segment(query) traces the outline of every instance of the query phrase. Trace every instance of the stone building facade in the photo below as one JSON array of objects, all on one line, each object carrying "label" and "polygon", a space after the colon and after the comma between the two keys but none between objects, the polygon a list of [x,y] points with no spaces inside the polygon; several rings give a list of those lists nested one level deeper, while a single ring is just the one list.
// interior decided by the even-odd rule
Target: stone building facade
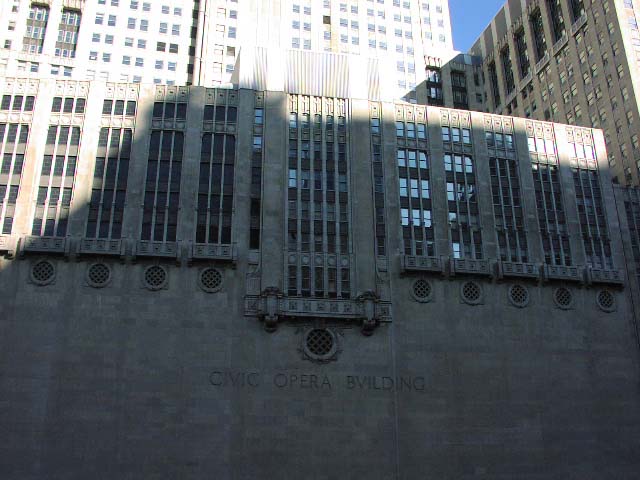
[{"label": "stone building facade", "polygon": [[640,409],[635,267],[628,256],[638,245],[638,194],[612,185],[602,131],[579,127],[392,101],[370,85],[373,70],[354,69],[332,92],[268,76],[262,88],[225,89],[6,78],[1,80],[0,250],[0,334],[3,443],[0,464],[1,478],[381,478],[591,478],[633,478],[639,469]]},{"label": "stone building facade", "polygon": [[597,128],[604,130],[612,175],[617,182],[624,185],[638,185],[640,168],[640,139],[638,97],[639,85],[640,33],[638,26],[640,3],[636,0],[508,0],[478,39],[468,53],[482,58],[486,111]]}]

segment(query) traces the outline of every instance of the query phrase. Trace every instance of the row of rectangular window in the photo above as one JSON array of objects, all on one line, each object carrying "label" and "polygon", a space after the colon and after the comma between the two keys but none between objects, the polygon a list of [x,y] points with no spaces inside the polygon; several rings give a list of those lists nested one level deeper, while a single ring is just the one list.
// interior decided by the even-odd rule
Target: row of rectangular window
[{"label": "row of rectangular window", "polygon": [[19,144],[26,144],[28,139],[29,127],[28,125],[16,124],[10,124],[0,123],[0,141],[9,144],[13,144],[17,142]]},{"label": "row of rectangular window", "polygon": [[600,189],[598,171],[579,168],[572,168],[572,174],[574,182],[576,203],[578,214],[578,219],[580,223],[586,262],[596,268],[608,269],[613,268],[613,260],[605,215],[604,203]]},{"label": "row of rectangular window", "polygon": [[485,131],[485,139],[488,147],[498,149],[515,150],[514,139],[513,134],[506,134],[495,132]]},{"label": "row of rectangular window", "polygon": [[116,115],[135,116],[136,112],[136,101],[130,100],[125,102],[124,100],[112,100],[106,99],[103,103],[102,115]]},{"label": "row of rectangular window", "polygon": [[[131,0],[129,6],[130,10],[138,10],[141,3],[137,0]],[[142,11],[149,12],[151,11],[151,2],[142,2]],[[161,14],[170,14],[171,10],[169,5],[161,5]],[[173,7],[173,15],[177,16],[181,16],[183,9],[180,7]],[[116,7],[120,6],[120,0],[110,0],[110,5]],[[98,0],[98,5],[106,5],[108,1],[104,0]]]},{"label": "row of rectangular window", "polygon": [[163,130],[154,130],[151,135],[149,157],[148,157],[141,237],[143,240],[162,241],[175,241],[177,233],[177,221],[179,204],[181,172],[184,144],[184,133],[179,131]]},{"label": "row of rectangular window", "polygon": [[396,136],[401,138],[405,137],[409,139],[419,139],[426,140],[427,138],[426,125],[420,123],[416,124],[412,122],[408,122],[396,121]]},{"label": "row of rectangular window", "polygon": [[471,133],[470,129],[466,128],[451,127],[447,126],[441,127],[442,137],[443,142],[447,142],[462,143],[466,145],[471,145]]},{"label": "row of rectangular window", "polygon": [[[237,107],[221,105],[213,106],[215,105],[205,105],[203,121],[206,122],[217,122],[236,123],[237,119]],[[259,124],[263,123],[257,123],[262,121],[262,114],[258,115],[257,108],[255,116],[254,123]],[[263,109],[259,109],[261,113]]]},{"label": "row of rectangular window", "polygon": [[57,155],[45,155],[40,175],[38,195],[36,201],[36,207],[32,227],[32,235],[57,236],[66,236],[70,211],[70,207],[75,179],[77,159],[75,146],[79,144],[80,134],[80,127],[75,127],[50,125],[47,137],[47,144],[53,145]]},{"label": "row of rectangular window", "polygon": [[154,119],[158,119],[184,121],[186,120],[187,108],[187,103],[183,102],[155,102],[152,115]]},{"label": "row of rectangular window", "polygon": [[81,114],[85,113],[86,102],[86,98],[60,97],[53,97],[51,112],[56,113],[74,113]]},{"label": "row of rectangular window", "polygon": [[50,125],[47,135],[46,144],[49,145],[55,145],[66,146],[67,142],[72,146],[78,146],[80,142],[81,131],[79,127],[62,126]]},{"label": "row of rectangular window", "polygon": [[[52,165],[54,157],[50,156],[46,156],[43,163],[42,178],[53,174],[53,176],[64,176],[71,179],[75,175],[76,161],[76,157],[60,155],[55,157],[55,163]],[[60,196],[61,190],[57,187],[41,187],[38,193],[37,204],[44,206],[47,200],[49,205],[59,202],[63,206],[69,206],[72,192],[70,188],[65,188],[62,196]],[[431,218],[431,212],[426,210],[402,208],[401,213],[401,225],[428,228],[432,227]],[[591,249],[590,244],[585,244],[586,249],[589,261],[595,266],[600,267],[606,262],[606,266],[611,267],[610,248],[605,237],[598,236],[594,238],[604,238],[605,242],[604,247],[598,247]],[[453,242],[452,247],[454,258],[459,258],[465,255],[465,252],[473,252],[474,258],[481,258],[481,253],[475,249],[474,245],[470,242],[465,243],[464,239],[469,235],[464,230],[453,236],[459,238],[461,242]],[[520,244],[515,251],[519,252],[518,261],[526,261],[526,235],[507,233],[507,237],[501,236],[498,245],[505,246],[506,238],[513,242],[519,242]],[[568,252],[568,243],[563,239],[564,237],[553,234],[550,235],[545,233],[543,236],[543,244],[548,245],[552,248],[560,249],[564,248],[565,252]],[[454,188],[453,184],[447,184],[448,198],[451,201],[457,201],[462,200],[467,192],[460,191],[461,184]],[[420,191],[424,193],[429,191],[428,183],[422,181]],[[492,174],[497,175],[498,170],[505,167],[497,166],[492,162]],[[510,182],[517,181],[517,174],[510,170]],[[425,248],[428,253],[433,247],[433,242],[425,242]],[[599,190],[599,186],[596,178],[595,182],[591,181],[593,191]],[[411,196],[415,198],[414,191],[414,183],[412,180],[411,185]],[[34,223],[34,230],[42,223],[37,220]],[[17,195],[17,187],[13,189],[14,197]],[[96,170],[102,172],[103,167],[97,166]],[[590,257],[591,252],[595,252],[596,257]],[[502,255],[504,259],[515,258]],[[508,160],[497,160],[505,163]],[[589,174],[593,176],[594,172],[587,172]],[[474,238],[479,234],[473,233]],[[588,240],[585,235],[585,242]],[[417,181],[415,187],[417,191]],[[514,247],[510,248],[513,252]],[[465,189],[471,191],[474,189]],[[420,247],[421,252],[423,247]]]},{"label": "row of rectangular window", "polygon": [[102,128],[100,133],[98,153],[94,170],[92,190],[87,221],[86,237],[91,238],[120,238],[122,227],[133,132],[131,129]]},{"label": "row of rectangular window", "polygon": [[538,221],[542,239],[545,258],[545,263],[553,265],[563,265],[568,266],[572,265],[571,253],[566,223],[566,219],[560,186],[560,177],[557,165],[551,165],[531,163],[534,180],[534,189],[536,197],[536,205],[538,213]]},{"label": "row of rectangular window", "polygon": [[33,111],[35,102],[35,97],[31,96],[15,95],[16,96],[8,95],[3,95],[0,105],[0,110],[4,111],[25,112],[29,112]]},{"label": "row of rectangular window", "polygon": [[524,222],[520,191],[520,184],[516,160],[491,157],[489,162],[490,168],[494,215],[495,224],[498,229],[498,243],[501,260],[505,261],[528,262],[528,246],[524,229]]},{"label": "row of rectangular window", "polygon": [[[311,115],[307,113],[290,112],[289,121],[289,128],[296,128],[300,127],[303,129],[308,129],[311,124]],[[323,118],[321,114],[318,113],[313,115],[313,125],[315,129],[320,129],[323,122]],[[325,115],[324,120],[327,129],[332,129],[334,125],[334,115]],[[346,125],[346,118],[343,116],[338,116],[337,122],[339,130],[344,130]]]},{"label": "row of rectangular window", "polygon": [[63,25],[79,26],[81,22],[81,13],[78,11],[63,9],[60,24]]},{"label": "row of rectangular window", "polygon": [[29,125],[23,124],[0,124],[0,151],[1,155],[0,160],[0,175],[4,176],[4,180],[0,187],[0,222],[2,234],[11,234],[17,200],[24,163],[29,130]]},{"label": "row of rectangular window", "polygon": [[[290,112],[288,165],[287,250],[293,252],[348,255],[350,234],[349,217],[349,187],[346,144],[334,140],[334,116],[330,115]],[[296,265],[288,266],[287,289],[289,295],[307,297],[312,295],[319,296],[350,298],[350,270],[348,264],[340,264],[337,268],[322,264],[311,268],[303,263],[301,256],[297,256]],[[298,126],[304,132],[313,128],[316,141],[311,142],[298,136]],[[346,131],[346,118],[338,116],[338,133]]]},{"label": "row of rectangular window", "polygon": [[205,134],[202,139],[197,210],[196,242],[203,243],[219,243],[228,244],[232,242],[231,233],[234,177],[235,149],[236,142],[234,135],[212,134]]},{"label": "row of rectangular window", "polygon": [[265,110],[262,106],[262,99],[255,95],[254,120],[254,134],[252,140],[250,198],[249,246],[250,249],[255,250],[260,248],[261,228],[262,171],[263,151],[263,140],[264,130]]}]

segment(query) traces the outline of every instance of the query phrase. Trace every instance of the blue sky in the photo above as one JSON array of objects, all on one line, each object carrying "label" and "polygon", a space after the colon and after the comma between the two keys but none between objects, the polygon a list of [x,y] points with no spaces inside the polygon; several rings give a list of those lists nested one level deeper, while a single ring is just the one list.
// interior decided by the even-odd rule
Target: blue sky
[{"label": "blue sky", "polygon": [[506,0],[449,0],[453,33],[454,47],[458,50],[465,52],[469,49],[480,34],[499,10]]}]

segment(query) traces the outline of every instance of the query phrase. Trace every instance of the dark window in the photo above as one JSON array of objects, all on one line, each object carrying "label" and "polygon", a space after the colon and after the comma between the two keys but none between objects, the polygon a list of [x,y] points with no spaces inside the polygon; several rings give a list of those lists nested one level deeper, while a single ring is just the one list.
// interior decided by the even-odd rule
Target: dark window
[{"label": "dark window", "polygon": [[515,88],[515,83],[510,53],[509,46],[503,48],[500,54],[502,63],[505,83],[505,90],[507,95],[511,93]]},{"label": "dark window", "polygon": [[495,62],[491,62],[488,66],[488,71],[491,89],[493,97],[494,107],[497,108],[501,103],[500,93],[497,74],[496,66]]},{"label": "dark window", "polygon": [[113,101],[111,100],[104,100],[103,105],[102,115],[111,115],[113,106]]},{"label": "dark window", "polygon": [[71,113],[73,112],[74,100],[73,98],[64,98],[63,103],[63,112],[66,113]]},{"label": "dark window", "polygon": [[127,101],[126,108],[126,115],[129,116],[135,116],[136,112],[136,102],[134,101]]},{"label": "dark window", "polygon": [[114,111],[114,115],[118,115],[119,116],[124,114],[124,110],[125,104],[124,100],[116,100],[115,103]]},{"label": "dark window", "polygon": [[544,30],[542,15],[540,10],[538,7],[530,16],[530,22],[533,33],[534,38],[534,42],[536,57],[536,61],[539,61],[547,52],[547,48]]},{"label": "dark window", "polygon": [[520,28],[514,35],[514,41],[516,49],[520,78],[524,78],[529,74],[530,70],[530,66],[525,35],[524,28]]},{"label": "dark window", "polygon": [[75,109],[75,113],[83,114],[85,111],[86,100],[83,98],[78,98],[76,102]]},{"label": "dark window", "polygon": [[62,107],[62,98],[60,97],[54,97],[52,104],[52,108],[51,111],[56,113],[61,111]]},{"label": "dark window", "polygon": [[[100,135],[101,139],[99,144],[93,177],[93,186],[88,213],[86,235],[90,238],[120,238],[127,184],[132,131],[131,129],[122,129],[103,128]],[[109,144],[113,148],[106,148]]]},{"label": "dark window", "polygon": [[75,146],[80,142],[80,127],[58,126],[50,125],[47,137],[47,143],[54,146],[55,155],[45,155],[43,159],[37,201],[37,206],[32,227],[32,235],[57,236],[61,237],[66,236],[73,192],[72,188],[50,185],[49,178],[53,175],[55,185],[75,184],[74,180],[75,176],[77,159]]},{"label": "dark window", "polygon": [[181,170],[184,141],[184,134],[178,131],[162,130],[152,131],[147,168],[147,176],[143,208],[142,231],[141,235],[142,240],[165,241],[175,241],[177,232],[177,222],[179,203]]},{"label": "dark window", "polygon": [[235,152],[235,137],[231,135],[217,134],[204,134],[202,142],[200,165],[197,214],[196,242],[203,243],[218,243],[227,244],[231,243],[231,234],[234,176]]},{"label": "dark window", "polygon": [[11,95],[3,95],[1,104],[0,109],[3,110],[10,110],[12,98]]},{"label": "dark window", "polygon": [[576,21],[585,13],[583,0],[570,0],[570,4],[572,16],[574,22]]},{"label": "dark window", "polygon": [[550,22],[552,26],[553,39],[554,43],[560,40],[565,34],[565,30],[564,21],[562,13],[562,8],[560,4],[560,0],[547,0],[547,4],[549,12],[550,18]]}]

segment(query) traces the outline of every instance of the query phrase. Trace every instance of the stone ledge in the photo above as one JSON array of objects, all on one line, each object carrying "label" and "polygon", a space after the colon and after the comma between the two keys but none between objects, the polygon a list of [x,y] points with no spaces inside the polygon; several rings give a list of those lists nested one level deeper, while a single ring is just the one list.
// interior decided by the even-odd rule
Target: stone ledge
[{"label": "stone ledge", "polygon": [[136,245],[136,249],[135,256],[150,256],[155,257],[178,258],[178,242],[167,242],[145,241],[138,241]]},{"label": "stone ledge", "polygon": [[547,280],[560,280],[578,282],[584,282],[584,271],[583,267],[571,266],[562,266],[544,265],[543,269],[544,279]]},{"label": "stone ledge", "polygon": [[20,239],[20,250],[24,253],[59,253],[64,254],[68,253],[68,241],[67,237],[51,237],[29,236],[25,236]]},{"label": "stone ledge", "polygon": [[598,284],[603,284],[624,285],[624,281],[621,270],[612,270],[594,269],[588,268],[587,272],[589,283]]},{"label": "stone ledge", "polygon": [[494,276],[492,264],[489,260],[454,259],[453,259],[452,264],[452,275],[459,274],[457,273],[479,275]]},{"label": "stone ledge", "polygon": [[237,260],[236,255],[236,251],[234,245],[228,244],[218,244],[194,243],[192,250],[192,258],[195,260],[214,260],[234,262]]},{"label": "stone ledge", "polygon": [[[363,304],[351,299],[288,298],[284,297],[278,298],[278,314],[286,318],[329,318],[339,320],[359,320],[365,316]],[[258,316],[264,311],[263,300],[262,296],[245,296],[245,316]],[[383,324],[392,322],[391,311],[391,302],[379,301],[375,307],[376,316]]]},{"label": "stone ledge", "polygon": [[510,262],[498,261],[498,273],[500,278],[508,277],[530,278],[539,280],[541,267],[539,264],[518,262]]},{"label": "stone ledge", "polygon": [[401,269],[406,272],[431,272],[444,273],[443,262],[440,257],[429,257],[405,255],[401,257]]},{"label": "stone ledge", "polygon": [[122,240],[83,238],[80,240],[79,251],[80,254],[107,255],[114,255],[118,256],[122,254]]}]

